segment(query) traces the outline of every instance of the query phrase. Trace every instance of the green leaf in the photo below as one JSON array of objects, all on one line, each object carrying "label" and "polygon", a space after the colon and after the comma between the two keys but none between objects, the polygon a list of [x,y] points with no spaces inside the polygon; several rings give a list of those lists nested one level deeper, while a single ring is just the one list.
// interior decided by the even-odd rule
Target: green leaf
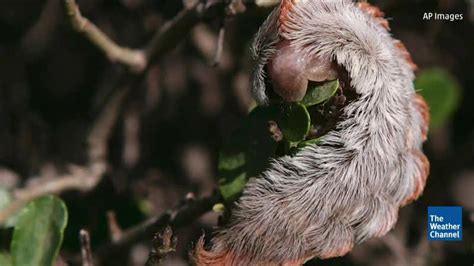
[{"label": "green leaf", "polygon": [[10,254],[2,252],[0,254],[0,265],[5,266],[10,266],[12,265],[11,258]]},{"label": "green leaf", "polygon": [[333,80],[311,88],[309,88],[301,103],[307,107],[315,105],[323,102],[331,98],[336,92],[339,87],[339,81],[337,80]]},{"label": "green leaf", "polygon": [[250,114],[244,119],[240,128],[233,133],[223,147],[219,155],[218,170],[219,190],[225,201],[231,201],[237,198],[243,190],[249,178],[258,175],[267,168],[270,159],[275,156],[275,153],[278,143],[273,139],[269,130],[269,121],[274,121],[277,115],[278,109],[274,106],[263,107],[259,106],[252,110]]},{"label": "green leaf", "polygon": [[217,203],[212,207],[214,208],[212,208],[214,212],[219,213],[223,213],[225,210],[225,205],[222,203]]},{"label": "green leaf", "polygon": [[440,68],[434,68],[432,69],[424,70],[418,77],[415,82],[416,90],[424,97],[430,108],[430,128],[437,128],[444,125],[452,115],[459,105],[461,89],[453,76],[445,70]]},{"label": "green leaf", "polygon": [[25,206],[20,213],[14,229],[11,245],[11,252],[13,265],[38,265],[45,266],[52,265],[59,251],[63,239],[63,235],[67,222],[67,210],[65,205],[62,200],[54,196],[45,196],[32,201]]},{"label": "green leaf", "polygon": [[235,199],[244,189],[249,177],[245,171],[246,170],[242,170],[242,173],[236,177],[233,177],[232,173],[226,176],[225,172],[223,175],[223,179],[220,179],[219,184],[219,190],[225,201],[231,201]]},{"label": "green leaf", "polygon": [[304,105],[297,103],[291,103],[293,104],[284,105],[282,106],[283,110],[279,114],[277,119],[277,123],[281,130],[283,134],[284,138],[291,142],[298,142],[303,140],[307,135],[309,131],[311,121],[309,113]]}]

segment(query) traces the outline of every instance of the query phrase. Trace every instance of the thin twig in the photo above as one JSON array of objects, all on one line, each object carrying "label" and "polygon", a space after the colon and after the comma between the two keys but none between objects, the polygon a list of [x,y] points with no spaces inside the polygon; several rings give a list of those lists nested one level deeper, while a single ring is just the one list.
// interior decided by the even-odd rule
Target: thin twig
[{"label": "thin twig", "polygon": [[93,259],[91,249],[90,240],[90,236],[88,231],[84,229],[81,229],[79,233],[80,244],[81,246],[82,266],[93,266]]},{"label": "thin twig", "polygon": [[107,150],[108,145],[107,144],[108,139],[120,114],[121,108],[123,105],[130,86],[124,85],[117,90],[111,97],[108,101],[105,107],[93,124],[87,139],[87,142],[89,150],[89,160],[93,161],[100,160],[106,160]]},{"label": "thin twig", "polygon": [[145,49],[145,55],[150,64],[165,52],[176,46],[183,38],[200,20],[201,12],[203,8],[203,4],[196,0],[193,4],[183,10],[171,20],[165,23],[154,35]]},{"label": "thin twig", "polygon": [[163,25],[154,35],[144,50],[124,48],[120,46],[113,41],[95,25],[86,18],[81,15],[79,8],[75,0],[64,0],[66,11],[72,26],[76,31],[82,34],[90,41],[105,53],[112,62],[118,62],[130,67],[133,73],[142,73],[160,56],[165,52],[175,47],[192,28],[199,22],[202,17],[206,17],[210,13],[215,13],[220,7],[224,7],[224,1],[214,1],[210,4],[203,3],[200,1],[194,1],[182,11],[174,18]]},{"label": "thin twig", "polygon": [[128,66],[135,72],[140,72],[144,70],[147,64],[147,61],[142,51],[140,50],[125,48],[118,45],[113,41],[95,25],[86,18],[81,15],[79,8],[75,0],[65,0],[64,2],[68,17],[71,24],[74,29],[85,36],[86,38],[103,51],[112,62],[118,62]]},{"label": "thin twig", "polygon": [[70,190],[88,191],[95,187],[98,184],[106,170],[106,166],[104,162],[96,162],[87,167],[74,166],[70,166],[70,172],[71,173],[55,177],[54,179],[43,184],[21,189],[17,189],[14,193],[16,200],[13,202],[6,208],[0,212],[0,224],[3,224],[10,216],[14,214],[28,202],[34,199],[47,194],[58,194]]}]

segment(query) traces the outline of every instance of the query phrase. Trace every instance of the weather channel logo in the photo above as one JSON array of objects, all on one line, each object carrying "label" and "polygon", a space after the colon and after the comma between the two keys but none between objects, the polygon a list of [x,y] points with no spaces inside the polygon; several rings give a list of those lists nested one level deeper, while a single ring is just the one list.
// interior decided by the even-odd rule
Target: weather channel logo
[{"label": "weather channel logo", "polygon": [[462,241],[462,207],[454,206],[428,206],[428,240],[449,241]]}]

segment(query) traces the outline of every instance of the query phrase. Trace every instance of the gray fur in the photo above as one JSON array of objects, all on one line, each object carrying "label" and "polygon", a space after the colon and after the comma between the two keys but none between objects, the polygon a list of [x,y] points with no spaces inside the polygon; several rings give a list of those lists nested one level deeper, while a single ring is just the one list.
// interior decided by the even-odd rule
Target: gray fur
[{"label": "gray fur", "polygon": [[[352,80],[352,85],[361,96],[344,108],[343,122],[337,123],[337,130],[330,131],[318,145],[308,146],[292,157],[286,156],[273,161],[270,168],[260,176],[249,181],[233,213],[230,225],[220,231],[213,240],[213,250],[220,251],[228,250],[245,258],[241,265],[258,264],[257,262],[277,263],[315,256],[326,257],[341,255],[350,249],[354,243],[359,243],[368,238],[384,235],[392,228],[397,219],[398,210],[402,203],[414,193],[417,180],[422,173],[422,163],[416,156],[422,145],[422,118],[414,102],[413,73],[393,44],[393,39],[375,20],[348,1],[302,1],[298,2],[289,17],[286,31],[279,33],[308,56],[321,55],[330,57],[347,70]],[[259,31],[255,43],[257,63],[251,89],[256,99],[262,103],[266,103],[264,66],[274,53],[274,45],[278,41],[277,16],[275,10]]]},{"label": "gray fur", "polygon": [[269,59],[274,55],[275,51],[274,47],[279,40],[277,24],[279,8],[275,8],[269,16],[259,30],[252,46],[253,57],[256,63],[253,73],[251,88],[253,96],[260,104],[264,104],[268,103],[268,98],[265,92],[265,87],[264,80],[267,76],[264,70],[264,66],[268,63]]}]

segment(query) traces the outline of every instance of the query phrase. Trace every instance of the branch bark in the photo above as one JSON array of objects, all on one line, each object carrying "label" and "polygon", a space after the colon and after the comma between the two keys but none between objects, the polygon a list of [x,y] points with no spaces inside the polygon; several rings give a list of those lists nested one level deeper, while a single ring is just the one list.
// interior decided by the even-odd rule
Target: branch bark
[{"label": "branch bark", "polygon": [[211,16],[223,15],[225,10],[225,2],[213,0],[205,3],[201,1],[193,1],[173,19],[167,22],[159,29],[156,32],[144,49],[133,49],[122,47],[112,40],[95,25],[81,14],[78,6],[75,0],[64,0],[65,9],[69,18],[69,20],[74,30],[82,34],[92,43],[105,53],[111,62],[117,62],[129,67],[133,73],[141,73],[145,72],[147,68],[163,54],[176,46],[191,29],[203,18]]},{"label": "branch bark", "polygon": [[92,43],[105,53],[111,62],[118,62],[120,63],[129,66],[132,71],[136,72],[140,72],[144,70],[146,66],[146,59],[143,52],[141,50],[131,49],[119,46],[113,41],[94,24],[90,22],[87,18],[83,17],[75,0],[65,0],[64,3],[66,11],[73,29],[82,34]]},{"label": "branch bark", "polygon": [[0,224],[2,224],[12,215],[13,215],[28,202],[34,199],[47,194],[58,194],[70,190],[88,191],[95,187],[98,184],[106,170],[106,166],[104,162],[97,162],[91,164],[87,167],[71,166],[69,174],[54,177],[54,179],[45,183],[32,187],[17,189],[14,193],[15,197],[15,201],[13,202],[0,212]]},{"label": "branch bark", "polygon": [[97,258],[102,259],[106,259],[127,249],[131,246],[150,237],[165,226],[169,225],[176,229],[181,227],[187,225],[212,209],[213,205],[217,203],[220,199],[220,197],[217,193],[207,197],[196,200],[189,200],[185,199],[179,206],[164,213],[150,218],[139,224],[122,232],[121,237],[112,242],[100,247],[97,251]]},{"label": "branch bark", "polygon": [[90,236],[88,231],[84,229],[81,229],[79,233],[79,237],[81,246],[82,266],[93,266],[93,259],[91,249],[90,240]]}]

